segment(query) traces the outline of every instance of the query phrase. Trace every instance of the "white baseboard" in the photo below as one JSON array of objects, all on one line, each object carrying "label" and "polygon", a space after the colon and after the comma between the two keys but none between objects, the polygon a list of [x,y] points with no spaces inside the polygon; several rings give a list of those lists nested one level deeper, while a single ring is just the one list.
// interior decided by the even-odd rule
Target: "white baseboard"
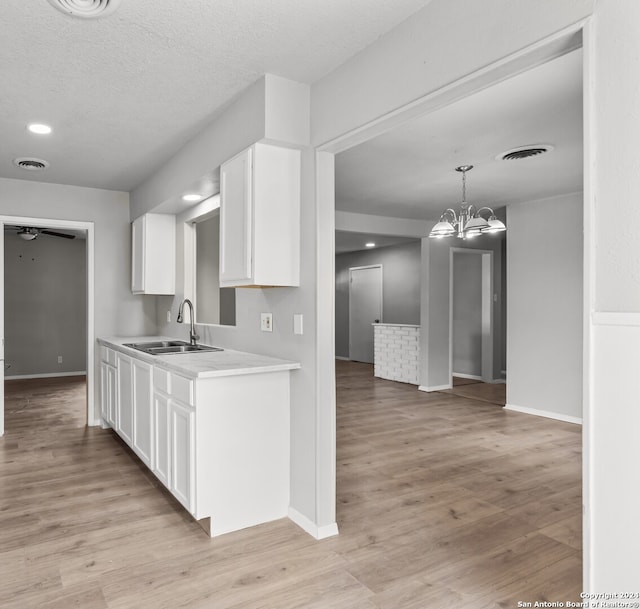
[{"label": "white baseboard", "polygon": [[52,373],[35,374],[21,375],[5,375],[5,380],[35,379],[44,378],[66,377],[73,376],[86,376],[86,371],[72,371],[74,372]]},{"label": "white baseboard", "polygon": [[335,522],[328,525],[319,526],[302,514],[290,506],[288,512],[288,517],[296,524],[306,532],[316,539],[319,540],[338,535],[338,528]]},{"label": "white baseboard", "polygon": [[499,379],[494,379],[489,382],[492,384],[506,384],[506,379],[501,378]]},{"label": "white baseboard", "polygon": [[559,420],[565,422],[582,425],[582,418],[546,411],[524,407],[508,404],[506,404],[503,409],[517,412]]},{"label": "white baseboard", "polygon": [[351,361],[348,357],[338,356],[336,354],[335,358],[336,360],[347,361]]},{"label": "white baseboard", "polygon": [[432,392],[441,391],[449,389],[453,389],[451,384],[446,384],[448,385],[444,385],[429,387],[419,385],[418,388],[419,391],[428,392]]},{"label": "white baseboard", "polygon": [[[476,380],[480,382],[485,382],[482,377],[482,376],[453,372],[451,376],[472,380]],[[493,379],[487,382],[493,384],[506,384],[506,378],[500,378],[498,379]]]},{"label": "white baseboard", "polygon": [[453,376],[465,379],[483,381],[482,376],[466,374],[463,373],[453,372],[452,375]]}]

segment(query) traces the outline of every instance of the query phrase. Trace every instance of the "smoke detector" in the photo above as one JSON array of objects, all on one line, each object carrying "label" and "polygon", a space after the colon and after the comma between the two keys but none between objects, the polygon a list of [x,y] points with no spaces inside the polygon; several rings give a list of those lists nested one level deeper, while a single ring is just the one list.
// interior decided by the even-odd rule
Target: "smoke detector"
[{"label": "smoke detector", "polygon": [[532,145],[515,148],[499,154],[496,158],[498,160],[520,160],[540,155],[549,152],[555,148],[551,145],[547,144],[542,144],[538,145]]},{"label": "smoke detector", "polygon": [[121,0],[49,0],[49,3],[58,10],[68,15],[81,18],[96,18],[106,16],[115,11],[121,3]]},{"label": "smoke detector", "polygon": [[30,171],[36,171],[43,170],[49,167],[49,162],[42,159],[35,158],[31,157],[20,157],[13,160],[14,164],[18,167]]}]

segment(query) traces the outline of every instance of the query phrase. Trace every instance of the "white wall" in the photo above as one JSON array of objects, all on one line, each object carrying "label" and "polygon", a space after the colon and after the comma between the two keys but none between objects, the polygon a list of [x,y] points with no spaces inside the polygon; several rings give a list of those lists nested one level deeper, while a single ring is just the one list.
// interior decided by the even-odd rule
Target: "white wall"
[{"label": "white wall", "polygon": [[549,416],[570,420],[582,420],[583,286],[583,230],[582,226],[583,194],[577,193],[559,197],[509,206],[507,217],[508,234],[507,247],[507,282],[509,287],[507,313],[507,407],[536,411]]},{"label": "white wall", "polygon": [[[78,238],[71,240],[42,234],[35,239],[26,241],[13,232],[6,231],[4,236],[5,326],[5,377],[56,374],[86,371],[87,327],[86,240]],[[58,364],[58,357],[62,357],[62,362]]]},{"label": "white wall", "polygon": [[[155,332],[156,322],[155,298],[132,295],[130,286],[131,276],[131,230],[129,222],[129,197],[127,193],[30,181],[0,178],[0,214],[40,218],[86,222],[93,222],[95,233],[95,336],[144,334]],[[96,349],[95,390],[95,406],[99,409],[99,358]]]},{"label": "white wall", "polygon": [[640,223],[640,155],[637,144],[640,137],[640,90],[637,76],[640,63],[640,4],[635,0],[599,0],[587,43],[587,127],[593,146],[587,145],[585,164],[591,178],[585,185],[589,201],[585,226],[587,271],[585,287],[588,295],[586,310],[585,339],[590,346],[590,359],[585,362],[592,375],[585,388],[589,421],[584,431],[588,447],[585,482],[588,501],[587,519],[591,538],[587,540],[591,559],[589,577],[593,588],[599,590],[638,590],[640,579],[640,562],[637,557],[640,540],[640,482],[637,465],[640,461],[640,377],[638,370],[640,335],[640,251],[637,228]]},{"label": "white wall", "polygon": [[[484,0],[480,2],[465,0],[432,0],[428,5],[312,86],[312,143],[322,144],[359,128],[366,139],[367,130],[362,127],[388,117],[389,113],[419,100],[517,51],[535,43],[555,32],[590,15],[596,0],[535,0]],[[469,79],[469,92],[475,87],[473,79]],[[416,103],[416,112],[424,112]],[[405,121],[406,114],[397,118]]]}]

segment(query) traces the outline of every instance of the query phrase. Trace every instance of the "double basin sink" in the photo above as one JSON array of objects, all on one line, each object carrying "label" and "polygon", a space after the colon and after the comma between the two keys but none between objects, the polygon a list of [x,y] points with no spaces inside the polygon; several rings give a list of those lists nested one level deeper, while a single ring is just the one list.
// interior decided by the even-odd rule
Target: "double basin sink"
[{"label": "double basin sink", "polygon": [[198,344],[194,345],[184,341],[176,340],[160,341],[138,343],[132,343],[124,344],[123,346],[132,348],[153,355],[162,355],[184,353],[211,352],[222,351],[221,348]]}]

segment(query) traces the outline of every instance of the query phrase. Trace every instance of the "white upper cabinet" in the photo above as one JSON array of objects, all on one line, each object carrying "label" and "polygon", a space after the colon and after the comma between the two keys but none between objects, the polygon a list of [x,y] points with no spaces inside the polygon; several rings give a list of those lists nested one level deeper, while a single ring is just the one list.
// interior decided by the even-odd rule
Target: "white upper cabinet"
[{"label": "white upper cabinet", "polygon": [[168,214],[146,214],[136,219],[132,225],[132,293],[137,294],[146,294],[167,295],[175,293],[175,216]]},{"label": "white upper cabinet", "polygon": [[267,144],[258,143],[221,165],[220,254],[220,287],[266,286],[299,286],[300,210],[300,151]]}]

